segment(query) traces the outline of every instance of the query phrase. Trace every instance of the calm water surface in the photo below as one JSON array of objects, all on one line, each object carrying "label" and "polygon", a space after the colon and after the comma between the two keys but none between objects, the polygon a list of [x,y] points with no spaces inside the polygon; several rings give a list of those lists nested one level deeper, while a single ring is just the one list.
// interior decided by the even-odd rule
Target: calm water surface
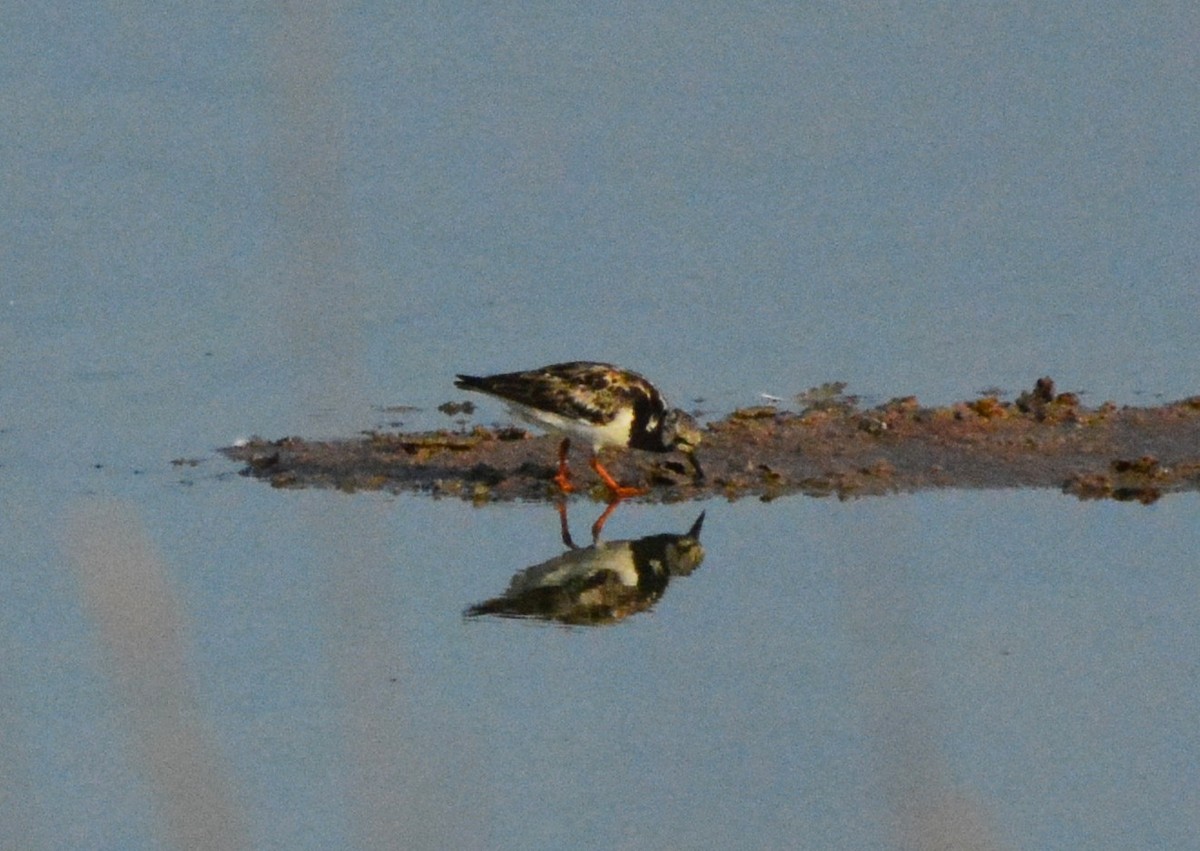
[{"label": "calm water surface", "polygon": [[[5,15],[0,266],[0,678],[0,846],[21,848],[734,847],[1195,847],[1200,840],[1195,496],[1145,506],[1082,502],[1050,492],[952,492],[846,502],[813,499],[622,507],[605,528],[610,541],[684,532],[704,509],[703,564],[671,582],[653,609],[599,630],[463,617],[464,608],[502,592],[515,572],[563,553],[552,505],[483,506],[385,495],[277,491],[240,477],[213,450],[245,435],[345,436],[375,427],[440,428],[453,376],[579,358],[609,359],[647,372],[676,402],[717,413],[839,379],[871,403],[907,393],[940,404],[992,387],[1014,394],[1047,373],[1091,403],[1148,404],[1198,393],[1200,226],[1196,9],[1181,1],[1133,16],[1117,3],[798,11],[786,3],[741,11],[671,7],[446,14],[374,5],[238,11],[206,1],[187,8],[27,5]],[[600,506],[571,503],[571,527],[582,540]]]},{"label": "calm water surface", "polygon": [[[208,477],[190,486],[161,482],[158,501],[171,506],[139,520],[128,507],[76,502],[68,524],[77,565],[40,563],[9,579],[10,633],[8,727],[22,735],[6,739],[24,825],[39,840],[128,847],[151,845],[164,769],[153,752],[167,728],[209,772],[217,801],[253,847],[549,847],[920,846],[922,836],[984,837],[994,847],[1155,844],[1186,848],[1197,835],[1194,802],[1200,744],[1194,722],[1200,589],[1194,568],[1196,498],[1180,497],[1154,507],[1081,502],[1053,493],[944,493],[849,502],[807,499],[706,504],[705,560],[693,574],[672,582],[654,610],[605,628],[565,628],[502,620],[463,620],[462,609],[503,589],[514,571],[562,553],[556,514],[546,505],[473,508],[457,502],[273,490],[244,481]],[[105,534],[117,537],[121,554],[145,548],[166,575],[160,598],[145,580],[106,609],[100,580],[87,578],[87,559],[103,559]],[[700,507],[623,505],[606,530],[613,539],[684,531]],[[121,635],[175,617],[147,654]],[[173,683],[180,687],[178,713],[157,714]],[[589,522],[595,505],[575,504],[571,520]]]}]

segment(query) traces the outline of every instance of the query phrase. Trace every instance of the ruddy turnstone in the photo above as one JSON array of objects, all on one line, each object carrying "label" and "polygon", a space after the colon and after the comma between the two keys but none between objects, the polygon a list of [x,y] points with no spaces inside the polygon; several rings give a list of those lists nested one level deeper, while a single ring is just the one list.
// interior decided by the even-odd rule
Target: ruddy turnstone
[{"label": "ruddy turnstone", "polygon": [[518,417],[563,436],[559,449],[558,470],[555,481],[564,492],[573,491],[567,457],[572,437],[589,442],[593,450],[589,464],[617,499],[645,493],[647,489],[619,485],[599,461],[597,452],[606,447],[632,448],[656,452],[682,451],[687,455],[698,479],[704,476],[693,452],[702,435],[692,417],[678,409],[668,408],[660,392],[641,375],[609,364],[578,361],[546,366],[531,370],[478,377],[458,374],[455,386],[488,394],[504,400]]}]

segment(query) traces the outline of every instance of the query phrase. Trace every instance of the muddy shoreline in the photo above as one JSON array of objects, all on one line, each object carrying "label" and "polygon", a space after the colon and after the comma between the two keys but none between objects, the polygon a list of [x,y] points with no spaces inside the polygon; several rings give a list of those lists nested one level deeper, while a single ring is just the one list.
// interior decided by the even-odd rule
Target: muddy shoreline
[{"label": "muddy shoreline", "polygon": [[[1010,403],[991,395],[939,408],[923,408],[914,397],[897,398],[874,408],[860,409],[853,398],[836,393],[804,397],[795,411],[773,406],[742,409],[706,426],[699,454],[706,476],[693,482],[686,460],[677,454],[614,452],[604,454],[605,466],[623,483],[650,486],[642,501],[670,502],[711,497],[771,499],[793,493],[844,498],[947,488],[1054,488],[1082,499],[1112,498],[1150,503],[1169,493],[1200,490],[1200,395],[1157,407],[1083,406],[1074,393],[1056,393],[1052,380],[1044,379]],[[557,438],[532,434],[521,428],[476,426],[468,430],[412,433],[373,433],[345,440],[311,441],[294,436],[276,440],[255,439],[220,451],[245,465],[243,473],[279,487],[308,487],[424,493],[480,501],[557,499],[560,495],[552,480]],[[608,493],[586,466],[586,452],[580,447],[571,456],[579,491],[603,502]]]}]

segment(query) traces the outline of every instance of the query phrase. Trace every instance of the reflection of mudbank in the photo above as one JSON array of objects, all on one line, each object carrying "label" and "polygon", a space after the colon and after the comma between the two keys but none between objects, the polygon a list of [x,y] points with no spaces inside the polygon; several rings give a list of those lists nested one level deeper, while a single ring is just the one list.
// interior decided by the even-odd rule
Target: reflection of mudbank
[{"label": "reflection of mudbank", "polygon": [[703,512],[685,534],[658,534],[634,540],[599,542],[587,547],[570,549],[563,555],[517,572],[504,595],[470,607],[464,613],[468,618],[483,615],[553,621],[571,625],[602,625],[617,622],[631,615],[651,608],[662,595],[672,577],[688,575],[698,567],[705,555],[698,536],[705,516]]}]

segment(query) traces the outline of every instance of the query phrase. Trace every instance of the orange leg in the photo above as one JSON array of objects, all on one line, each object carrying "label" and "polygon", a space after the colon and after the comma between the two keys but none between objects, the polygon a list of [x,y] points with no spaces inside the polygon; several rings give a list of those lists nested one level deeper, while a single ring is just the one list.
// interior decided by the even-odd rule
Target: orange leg
[{"label": "orange leg", "polygon": [[569,438],[564,438],[561,443],[559,449],[559,462],[558,471],[554,478],[554,480],[563,493],[569,493],[573,491],[574,487],[571,483],[571,479],[570,472],[567,460],[567,454],[570,446],[570,442]]},{"label": "orange leg", "polygon": [[618,485],[616,481],[601,464],[594,454],[590,462],[591,466],[612,494],[614,501],[647,493],[649,489],[643,488]]}]

